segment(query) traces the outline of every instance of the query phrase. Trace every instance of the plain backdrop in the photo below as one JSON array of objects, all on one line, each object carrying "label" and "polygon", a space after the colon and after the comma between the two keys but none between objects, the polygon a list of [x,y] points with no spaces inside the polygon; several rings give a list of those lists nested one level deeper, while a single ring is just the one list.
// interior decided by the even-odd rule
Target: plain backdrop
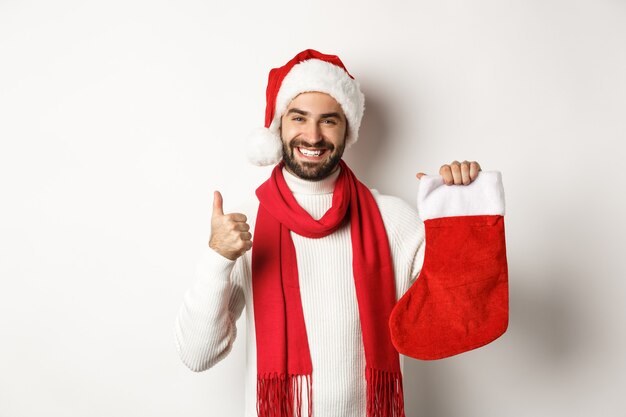
[{"label": "plain backdrop", "polygon": [[0,0],[0,417],[243,416],[244,321],[231,354],[208,372],[192,373],[176,356],[173,325],[185,291],[192,285],[195,261],[207,241],[213,189],[222,190],[227,212],[248,198],[271,170],[249,165],[245,159],[246,135],[263,123],[267,73],[307,47],[338,55],[361,84],[366,97],[366,111],[359,142],[345,154],[346,161],[367,185],[415,204],[418,170],[435,175],[442,164],[465,159],[478,161],[485,170],[501,170],[506,194],[506,232],[511,297],[510,326],[506,334],[486,347],[437,362],[405,361],[406,417],[626,416],[626,319],[624,246],[626,106],[626,2],[619,0],[557,0],[238,2],[139,0],[80,1]]}]

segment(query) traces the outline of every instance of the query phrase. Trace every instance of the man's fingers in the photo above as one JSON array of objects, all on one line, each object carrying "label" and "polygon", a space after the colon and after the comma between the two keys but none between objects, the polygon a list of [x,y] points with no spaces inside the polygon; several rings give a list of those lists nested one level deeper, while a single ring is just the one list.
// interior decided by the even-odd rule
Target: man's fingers
[{"label": "man's fingers", "polygon": [[250,226],[245,222],[235,222],[234,225],[234,230],[242,232],[247,232],[250,230]]},{"label": "man's fingers", "polygon": [[469,175],[471,180],[473,181],[478,176],[478,172],[481,171],[481,167],[480,166],[477,162],[473,161],[470,164],[470,168]]},{"label": "man's fingers", "polygon": [[246,222],[248,217],[241,213],[234,213],[224,214],[223,207],[223,197],[219,191],[215,191],[214,193],[213,208],[213,212],[212,216],[214,217],[219,216],[223,216],[232,221],[237,222]]},{"label": "man's fingers", "polygon": [[[466,160],[461,163],[455,160],[450,164],[442,165],[440,168],[439,173],[442,177],[445,184],[448,185],[467,185],[476,179],[481,168],[479,164],[475,161],[470,162]],[[419,180],[419,173],[418,178]]]},{"label": "man's fingers", "polygon": [[442,177],[445,184],[450,185],[454,183],[453,178],[451,170],[451,167],[448,165],[444,165],[440,167],[439,173]]},{"label": "man's fingers", "polygon": [[244,214],[240,213],[231,213],[226,216],[231,220],[237,222],[245,222],[247,221],[247,217]]},{"label": "man's fingers", "polygon": [[426,173],[420,172],[416,174],[417,179],[420,180],[421,178],[422,177],[427,174],[424,174]]},{"label": "man's fingers", "polygon": [[250,232],[250,227],[247,223],[247,216],[242,213],[232,213],[224,214],[223,205],[223,199],[220,191],[214,191],[214,195],[211,224],[211,235],[209,239],[209,246],[223,256],[229,259],[234,260],[241,256],[252,247],[252,235]]},{"label": "man's fingers", "polygon": [[470,163],[466,160],[461,163],[460,169],[461,167],[461,172],[462,182],[464,185],[468,185],[471,181],[470,176]]},{"label": "man's fingers", "polygon": [[460,163],[458,161],[454,161],[450,164],[452,173],[453,179],[454,184],[462,184],[462,176],[460,167]]},{"label": "man's fingers", "polygon": [[224,215],[223,208],[223,199],[221,193],[218,191],[214,191],[213,208],[212,217],[218,216],[222,216]]}]

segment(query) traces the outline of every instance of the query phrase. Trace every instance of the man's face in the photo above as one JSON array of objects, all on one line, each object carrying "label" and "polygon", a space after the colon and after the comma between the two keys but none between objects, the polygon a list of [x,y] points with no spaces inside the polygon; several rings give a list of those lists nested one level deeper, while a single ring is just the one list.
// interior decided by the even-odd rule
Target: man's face
[{"label": "man's face", "polygon": [[309,180],[320,180],[326,177],[336,169],[345,148],[345,138],[347,134],[347,125],[346,118],[339,103],[328,94],[317,92],[306,92],[298,95],[291,101],[281,119],[281,135],[283,146],[283,160],[288,171],[301,178]]}]

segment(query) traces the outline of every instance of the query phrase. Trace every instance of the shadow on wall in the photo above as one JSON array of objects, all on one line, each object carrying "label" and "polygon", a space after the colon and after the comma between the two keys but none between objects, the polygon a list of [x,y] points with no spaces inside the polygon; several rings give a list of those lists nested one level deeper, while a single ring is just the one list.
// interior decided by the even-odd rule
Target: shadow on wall
[{"label": "shadow on wall", "polygon": [[384,171],[386,166],[392,162],[384,158],[385,150],[387,148],[385,139],[389,137],[390,133],[390,129],[388,125],[388,118],[385,112],[386,105],[377,97],[375,93],[363,90],[366,97],[365,111],[359,133],[359,139],[351,148],[346,150],[344,154],[345,161],[361,181],[371,187],[376,188],[377,185],[376,178],[385,177],[380,173]]},{"label": "shadow on wall", "polygon": [[[532,284],[522,282],[521,277],[529,277],[530,270],[537,266],[515,268],[509,261],[510,295],[510,320],[507,332],[486,347],[437,361],[422,361],[406,358],[404,367],[405,406],[407,417],[460,417],[477,415],[481,412],[498,412],[502,415],[514,415],[514,407],[525,403],[540,384],[552,385],[553,381],[567,379],[572,370],[576,368],[581,358],[585,335],[575,324],[576,310],[569,299],[570,295],[553,285],[555,290],[532,288]],[[548,283],[556,276],[573,276],[568,268],[555,265],[547,265],[543,270]]]}]

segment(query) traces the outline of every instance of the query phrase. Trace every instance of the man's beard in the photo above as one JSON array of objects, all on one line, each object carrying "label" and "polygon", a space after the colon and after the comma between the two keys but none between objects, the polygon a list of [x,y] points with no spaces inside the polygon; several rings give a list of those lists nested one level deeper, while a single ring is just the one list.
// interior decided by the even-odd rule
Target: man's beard
[{"label": "man's beard", "polygon": [[[345,148],[345,140],[337,148],[331,143],[323,140],[313,145],[301,140],[292,140],[288,145],[283,141],[282,150],[283,148],[283,160],[287,168],[295,175],[303,179],[316,181],[325,178],[333,172],[341,159]],[[304,161],[299,163],[294,156],[297,147],[302,147],[312,149],[325,149],[331,155],[321,163]]]}]

